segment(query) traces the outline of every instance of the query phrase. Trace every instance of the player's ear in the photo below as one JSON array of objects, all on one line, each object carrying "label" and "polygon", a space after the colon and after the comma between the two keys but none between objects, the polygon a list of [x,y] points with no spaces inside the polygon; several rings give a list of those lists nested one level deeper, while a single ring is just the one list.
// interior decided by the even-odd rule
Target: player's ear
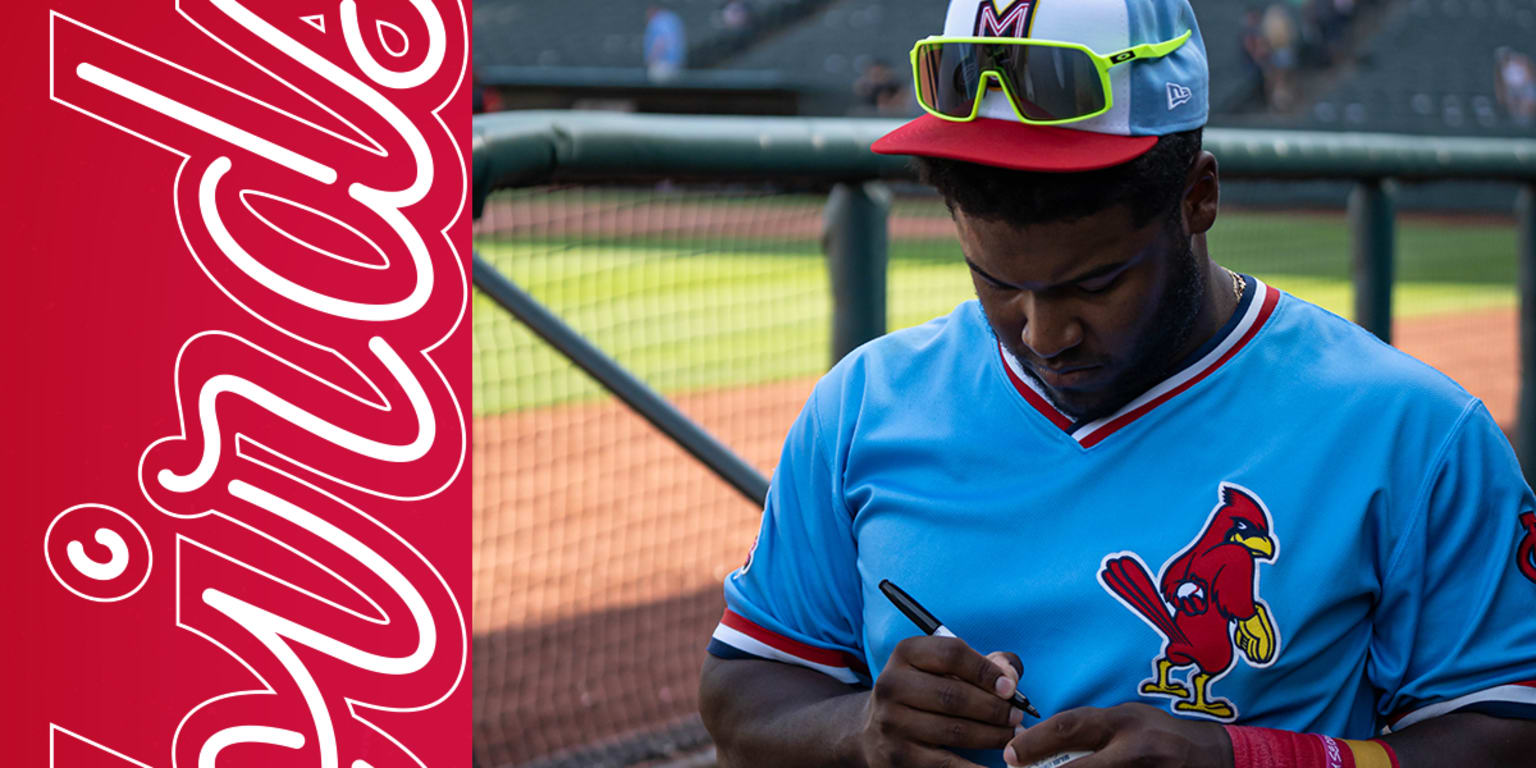
[{"label": "player's ear", "polygon": [[1219,172],[1216,157],[1208,151],[1201,151],[1192,166],[1186,179],[1186,190],[1183,202],[1185,218],[1188,224],[1190,235],[1202,234],[1208,231],[1216,221],[1219,198]]}]

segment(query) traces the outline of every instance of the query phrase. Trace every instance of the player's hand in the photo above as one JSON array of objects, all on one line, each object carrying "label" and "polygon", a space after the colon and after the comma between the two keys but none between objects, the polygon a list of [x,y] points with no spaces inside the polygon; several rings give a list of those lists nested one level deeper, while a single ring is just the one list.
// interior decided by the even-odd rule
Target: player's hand
[{"label": "player's hand", "polygon": [[1014,727],[1024,715],[1008,701],[1017,682],[1017,657],[1004,652],[984,656],[957,638],[918,636],[899,642],[877,680],[867,701],[864,726],[858,737],[865,764],[874,768],[889,766],[928,766],[952,768],[980,767],[955,755],[949,748],[1001,749],[1014,734]]},{"label": "player's hand", "polygon": [[1130,703],[1104,709],[1085,707],[1062,712],[1026,729],[1012,739],[1004,752],[1004,761],[1011,765],[1027,765],[1063,752],[1088,750],[1094,753],[1068,763],[1070,768],[1115,768],[1134,766],[1140,768],[1232,768],[1232,746],[1225,731],[1218,723],[1180,719],[1164,711],[1140,703]]}]

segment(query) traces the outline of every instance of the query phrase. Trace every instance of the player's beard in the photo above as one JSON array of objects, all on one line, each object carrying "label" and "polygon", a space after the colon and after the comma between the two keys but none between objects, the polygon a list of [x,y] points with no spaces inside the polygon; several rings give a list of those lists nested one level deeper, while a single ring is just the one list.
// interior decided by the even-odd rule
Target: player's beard
[{"label": "player's beard", "polygon": [[[1169,281],[1149,320],[1129,347],[1131,356],[1122,368],[1123,372],[1095,392],[1074,392],[1067,395],[1056,391],[1039,378],[1027,364],[1019,366],[1050,399],[1058,409],[1078,422],[1089,422],[1111,415],[1158,383],[1175,373],[1196,326],[1207,287],[1206,272],[1193,250],[1191,237],[1182,233],[1177,218],[1170,222],[1172,233],[1183,240],[1183,248],[1171,257]],[[1018,361],[1033,359],[1021,349],[1019,338],[1002,343]]]}]

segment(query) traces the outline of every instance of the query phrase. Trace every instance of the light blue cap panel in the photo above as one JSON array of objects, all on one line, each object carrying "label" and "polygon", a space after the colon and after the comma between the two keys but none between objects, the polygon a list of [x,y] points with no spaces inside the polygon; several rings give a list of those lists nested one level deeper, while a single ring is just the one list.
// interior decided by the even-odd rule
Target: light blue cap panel
[{"label": "light blue cap panel", "polygon": [[1190,39],[1173,53],[1161,59],[1129,62],[1131,80],[1129,134],[1134,135],[1160,135],[1193,129],[1207,123],[1209,108],[1209,73],[1204,43],[1189,0],[1125,0],[1133,44],[1156,43],[1175,38],[1189,30],[1193,31]]}]

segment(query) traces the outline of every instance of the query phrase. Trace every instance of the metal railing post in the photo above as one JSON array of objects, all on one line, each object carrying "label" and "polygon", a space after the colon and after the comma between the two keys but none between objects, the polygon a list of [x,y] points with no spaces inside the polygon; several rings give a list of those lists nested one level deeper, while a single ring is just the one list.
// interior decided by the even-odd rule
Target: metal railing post
[{"label": "metal railing post", "polygon": [[886,333],[886,319],[888,226],[891,193],[884,184],[877,182],[839,183],[832,188],[824,214],[823,249],[827,259],[833,302],[831,363],[835,363],[856,347]]},{"label": "metal railing post", "polygon": [[1536,479],[1536,183],[1527,182],[1521,186],[1516,199],[1517,249],[1519,304],[1519,388],[1515,435],[1515,447],[1528,483]]},{"label": "metal railing post", "polygon": [[1391,343],[1391,302],[1394,274],[1394,208],[1391,191],[1383,179],[1373,178],[1359,181],[1350,194],[1348,208],[1352,239],[1352,273],[1355,321],[1387,343]]}]

